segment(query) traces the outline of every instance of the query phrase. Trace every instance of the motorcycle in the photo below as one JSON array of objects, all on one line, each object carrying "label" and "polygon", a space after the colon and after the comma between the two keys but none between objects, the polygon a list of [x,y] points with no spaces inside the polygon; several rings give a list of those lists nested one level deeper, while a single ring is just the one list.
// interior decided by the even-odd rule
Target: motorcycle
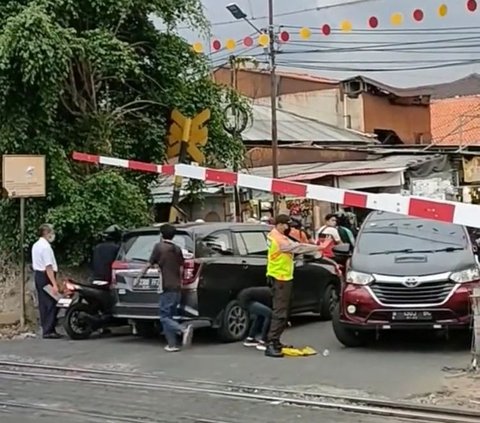
[{"label": "motorcycle", "polygon": [[65,314],[63,324],[65,331],[69,337],[74,340],[81,340],[89,338],[93,333],[108,326],[120,325],[122,323],[112,318],[111,311],[116,301],[114,292],[107,281],[94,280],[90,283],[84,284],[70,280],[65,282],[65,291],[63,296],[57,302],[57,307],[65,310]]}]

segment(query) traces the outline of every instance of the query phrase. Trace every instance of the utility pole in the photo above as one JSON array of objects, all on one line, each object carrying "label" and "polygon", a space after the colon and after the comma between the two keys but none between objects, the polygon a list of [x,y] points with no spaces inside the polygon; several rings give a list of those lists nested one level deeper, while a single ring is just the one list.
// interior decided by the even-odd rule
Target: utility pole
[{"label": "utility pole", "polygon": [[[274,19],[273,0],[268,0],[269,2],[268,6],[269,10],[268,12],[269,18],[269,54],[271,86],[271,128],[272,148],[271,146],[272,154],[272,175],[274,179],[278,178],[278,142],[277,119],[277,90],[276,67],[275,35]],[[273,213],[275,217],[278,214],[279,210],[278,211],[279,201],[278,194],[274,193],[273,196]]]},{"label": "utility pole", "polygon": [[[230,63],[231,78],[232,100],[231,105],[234,106],[233,97],[233,91],[237,91],[237,61],[235,56],[231,55],[229,59]],[[234,192],[234,208],[235,222],[241,222],[241,205],[238,186],[234,184],[233,188]],[[232,136],[235,141],[238,135],[237,133],[238,119],[238,113],[236,107],[233,107],[234,123]],[[235,162],[233,165],[233,171],[238,173],[238,169]]]}]

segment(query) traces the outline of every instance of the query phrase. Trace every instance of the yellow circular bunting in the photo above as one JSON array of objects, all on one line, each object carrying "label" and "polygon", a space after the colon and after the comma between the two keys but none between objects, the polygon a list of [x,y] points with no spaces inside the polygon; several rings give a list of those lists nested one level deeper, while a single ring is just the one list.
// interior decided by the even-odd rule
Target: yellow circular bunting
[{"label": "yellow circular bunting", "polygon": [[225,46],[228,50],[232,50],[235,49],[236,45],[236,41],[233,39],[228,39],[225,44]]},{"label": "yellow circular bunting", "polygon": [[395,26],[398,26],[402,24],[404,20],[403,14],[398,12],[391,14],[390,20],[391,24]]},{"label": "yellow circular bunting", "polygon": [[341,31],[345,32],[349,32],[352,31],[353,27],[352,23],[350,21],[346,20],[345,20],[341,22],[340,27]]},{"label": "yellow circular bunting", "polygon": [[258,39],[258,42],[262,47],[266,47],[269,43],[270,39],[268,35],[266,34],[261,34]]},{"label": "yellow circular bunting", "polygon": [[310,28],[305,27],[300,29],[299,34],[302,39],[309,39],[311,37],[312,33],[310,29]]},{"label": "yellow circular bunting", "polygon": [[444,17],[446,16],[448,12],[448,8],[446,4],[443,4],[439,6],[438,10],[438,14],[440,17]]},{"label": "yellow circular bunting", "polygon": [[193,47],[193,50],[197,53],[202,53],[203,51],[203,44],[201,42],[198,42],[194,43],[192,47]]}]

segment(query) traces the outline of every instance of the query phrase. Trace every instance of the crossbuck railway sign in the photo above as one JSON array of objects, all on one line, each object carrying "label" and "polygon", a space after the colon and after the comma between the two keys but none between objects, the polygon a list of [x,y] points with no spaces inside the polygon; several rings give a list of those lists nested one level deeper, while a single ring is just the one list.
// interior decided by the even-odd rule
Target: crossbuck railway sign
[{"label": "crossbuck railway sign", "polygon": [[112,166],[136,171],[184,177],[207,182],[231,185],[279,194],[328,202],[342,205],[346,207],[357,207],[395,213],[415,217],[422,218],[480,228],[480,206],[458,202],[431,200],[425,198],[395,194],[375,194],[317,185],[299,183],[281,179],[276,179],[251,175],[246,173],[235,173],[230,171],[183,164],[171,165],[161,165],[124,159],[73,152],[73,159],[77,161],[99,165]]}]

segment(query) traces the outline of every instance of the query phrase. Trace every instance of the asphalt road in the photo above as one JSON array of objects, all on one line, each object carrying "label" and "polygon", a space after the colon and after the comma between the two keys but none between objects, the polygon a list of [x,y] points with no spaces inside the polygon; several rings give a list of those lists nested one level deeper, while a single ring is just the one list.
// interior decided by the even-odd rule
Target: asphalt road
[{"label": "asphalt road", "polygon": [[[261,423],[290,423],[298,421],[332,423],[382,423],[385,419],[359,415],[348,414],[336,411],[328,411],[251,401],[241,401],[198,394],[157,391],[134,390],[120,386],[109,387],[90,385],[81,382],[55,381],[46,382],[21,377],[17,378],[0,376],[0,422],[5,423],[62,423],[66,421],[70,423],[141,422],[166,422],[173,423],[182,422],[213,423],[249,423],[253,421]],[[16,403],[18,406],[9,406],[8,403]],[[388,423],[399,423],[394,420]]]},{"label": "asphalt road", "polygon": [[[264,357],[261,352],[246,348],[239,344],[219,344],[208,330],[195,332],[193,348],[180,353],[168,354],[163,351],[163,340],[145,340],[131,336],[118,336],[80,341],[31,339],[0,342],[0,360],[25,360],[81,367],[91,367],[124,370],[135,370],[161,375],[170,378],[227,381],[252,385],[305,388],[316,388],[317,390],[342,394],[365,395],[371,394],[377,397],[407,398],[440,390],[445,377],[444,366],[464,368],[471,362],[467,342],[455,342],[422,334],[416,336],[392,334],[369,348],[357,349],[345,349],[335,339],[329,322],[319,322],[311,317],[294,320],[294,327],[286,331],[283,341],[290,344],[311,346],[321,353],[314,357],[273,359]],[[326,348],[330,351],[326,357],[321,354]]]}]

